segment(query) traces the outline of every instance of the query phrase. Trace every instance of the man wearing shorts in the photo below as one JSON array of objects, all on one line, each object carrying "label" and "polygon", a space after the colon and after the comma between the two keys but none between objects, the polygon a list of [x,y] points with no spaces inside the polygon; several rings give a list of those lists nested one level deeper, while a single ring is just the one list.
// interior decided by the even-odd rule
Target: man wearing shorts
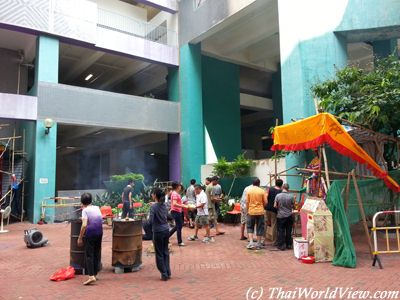
[{"label": "man wearing shorts", "polygon": [[219,185],[218,184],[218,178],[219,177],[215,176],[211,178],[211,183],[206,186],[206,194],[208,199],[209,221],[214,227],[216,231],[216,235],[221,235],[225,233],[219,229],[219,225],[217,221],[218,215],[217,216],[217,211],[215,206],[216,202],[220,202],[221,200],[221,195],[222,191]]},{"label": "man wearing shorts", "polygon": [[[261,239],[264,236],[265,228],[264,208],[267,202],[266,194],[264,190],[260,188],[260,181],[257,177],[253,182],[253,186],[249,188],[247,194],[246,205],[248,213],[247,220],[247,231],[249,239],[249,243],[246,248],[252,250],[255,249],[262,249]],[[253,239],[254,228],[256,225],[257,244],[254,244]]]},{"label": "man wearing shorts", "polygon": [[203,240],[204,243],[208,243],[212,241],[210,237],[209,219],[208,210],[208,201],[206,193],[204,191],[200,185],[195,185],[196,203],[197,214],[195,220],[195,235],[190,237],[187,239],[193,241],[198,240],[198,231],[200,226],[205,228],[206,232],[206,236]]},{"label": "man wearing shorts", "polygon": [[241,210],[240,208],[241,216],[241,236],[240,240],[247,240],[247,238],[244,234],[245,229],[247,222],[247,211],[246,204],[247,194],[248,190],[253,186],[251,184],[244,189],[241,199],[240,204]]}]

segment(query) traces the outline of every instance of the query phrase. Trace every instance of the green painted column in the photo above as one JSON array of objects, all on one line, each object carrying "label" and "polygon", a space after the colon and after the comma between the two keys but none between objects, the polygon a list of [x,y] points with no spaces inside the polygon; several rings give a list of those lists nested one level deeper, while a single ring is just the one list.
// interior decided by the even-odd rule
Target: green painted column
[{"label": "green painted column", "polygon": [[[28,208],[28,217],[34,224],[41,218],[41,202],[45,197],[55,197],[56,161],[57,129],[57,124],[54,124],[50,130],[49,134],[45,134],[44,120],[38,120],[31,130],[34,137],[35,144],[34,149],[34,154],[30,163],[32,178],[30,178],[30,185],[29,189],[31,190]],[[38,82],[47,82],[58,83],[59,44],[58,39],[46,36],[39,36],[37,40],[37,48],[35,66],[35,82],[31,94],[38,96],[38,100],[40,103],[40,90],[38,90]],[[54,213],[54,209],[46,209],[46,221],[53,221]],[[53,116],[46,116],[50,118]]]},{"label": "green painted column", "polygon": [[206,159],[208,163],[216,158],[224,157],[229,161],[235,159],[237,155],[241,153],[241,127],[240,104],[240,85],[239,66],[234,64],[218,60],[207,56],[202,56],[202,63],[203,107],[203,116],[205,128],[208,134],[205,138],[210,140],[206,145]]},{"label": "green painted column", "polygon": [[[272,74],[272,97],[274,113],[274,117],[278,119],[278,124],[282,125],[283,123],[282,99],[282,91],[281,74],[281,70],[280,65],[278,71]],[[274,123],[270,126],[275,126],[275,121]]]},{"label": "green painted column", "polygon": [[180,52],[179,85],[181,108],[181,132],[180,136],[181,154],[181,181],[187,183],[192,177],[200,181],[201,171],[201,165],[205,163],[204,142],[203,110],[202,101],[202,79],[201,56],[201,44],[192,45],[192,44],[181,45]]},{"label": "green painted column", "polygon": [[[181,156],[180,133],[175,134],[168,134],[169,163],[169,180],[176,181],[181,181]],[[176,67],[169,67],[168,70],[167,85],[168,83],[168,100],[175,102],[179,102],[179,69]]]},{"label": "green painted column", "polygon": [[[311,87],[314,83],[326,80],[334,77],[336,70],[345,66],[347,62],[347,52],[345,39],[338,36],[331,31],[321,36],[298,43],[287,58],[282,63],[282,97],[283,119],[284,124],[292,122],[292,119],[299,119],[308,117],[316,113]],[[299,153],[288,155],[286,159],[286,167],[289,168],[296,165],[302,168],[306,162],[304,151]],[[287,179],[291,187],[295,189],[300,188],[302,182],[299,178],[291,176]],[[298,173],[292,170],[292,174]]]}]

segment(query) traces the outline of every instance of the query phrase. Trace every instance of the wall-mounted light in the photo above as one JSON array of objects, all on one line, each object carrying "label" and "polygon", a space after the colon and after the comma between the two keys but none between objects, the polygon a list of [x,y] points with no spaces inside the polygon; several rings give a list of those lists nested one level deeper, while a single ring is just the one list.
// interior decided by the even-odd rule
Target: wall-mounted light
[{"label": "wall-mounted light", "polygon": [[54,124],[54,122],[51,118],[47,118],[44,120],[45,132],[46,135],[49,134],[50,130],[50,128],[52,128]]}]

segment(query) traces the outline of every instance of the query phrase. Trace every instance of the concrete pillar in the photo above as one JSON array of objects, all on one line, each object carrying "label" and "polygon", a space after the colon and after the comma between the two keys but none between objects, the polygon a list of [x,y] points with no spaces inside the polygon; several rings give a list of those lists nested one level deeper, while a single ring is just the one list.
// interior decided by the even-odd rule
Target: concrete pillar
[{"label": "concrete pillar", "polygon": [[[181,155],[180,134],[168,134],[169,170],[169,180],[174,181],[181,181]],[[175,102],[179,102],[179,69],[176,67],[168,67],[168,75],[167,79],[168,87],[168,100]]]},{"label": "concrete pillar", "polygon": [[179,92],[181,107],[181,133],[180,137],[181,151],[181,181],[187,183],[192,177],[199,181],[201,177],[201,165],[205,163],[204,142],[203,110],[202,99],[202,79],[201,56],[201,44],[194,45],[190,44],[186,44],[180,47]]},{"label": "concrete pillar", "polygon": [[224,157],[230,161],[236,158],[237,155],[241,153],[241,128],[240,105],[240,85],[239,66],[234,64],[218,60],[207,56],[202,56],[202,62],[203,114],[204,124],[206,131],[206,163],[215,163],[217,158]]},{"label": "concrete pillar", "polygon": [[[30,164],[33,168],[31,173],[34,177],[28,179],[31,192],[28,206],[28,217],[34,224],[41,218],[41,202],[45,197],[55,197],[56,162],[57,128],[57,124],[53,125],[48,134],[45,134],[44,120],[37,120],[32,132],[35,141],[34,152]],[[31,94],[38,96],[38,101],[40,101],[40,91],[38,91],[38,81],[47,82],[58,83],[59,44],[58,39],[46,36],[39,36],[37,39],[37,47],[35,69],[35,82]],[[46,215],[48,221],[52,221],[54,216],[54,209],[46,209]],[[50,118],[53,116],[46,116]]]}]

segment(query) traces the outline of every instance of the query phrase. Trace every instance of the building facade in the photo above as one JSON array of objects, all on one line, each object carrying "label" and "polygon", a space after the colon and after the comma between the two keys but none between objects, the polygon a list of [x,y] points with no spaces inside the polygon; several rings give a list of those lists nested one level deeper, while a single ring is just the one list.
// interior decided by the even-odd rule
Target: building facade
[{"label": "building facade", "polygon": [[[311,84],[331,78],[337,69],[349,63],[373,68],[374,56],[384,56],[397,50],[400,22],[398,1],[346,0],[278,0],[71,0],[8,0],[0,2],[0,124],[8,124],[0,130],[4,149],[9,138],[19,136],[16,146],[24,150],[15,163],[24,162],[24,176],[26,181],[25,214],[32,223],[39,220],[43,198],[53,197],[66,190],[100,189],[110,175],[128,172],[143,173],[148,180],[180,180],[187,184],[192,177],[200,180],[200,166],[222,157],[231,160],[244,151],[247,157],[256,159],[270,157],[270,127],[315,114],[315,108],[310,90]],[[301,164],[303,157],[293,156],[286,159],[289,164]],[[2,172],[2,194],[6,193],[8,173]],[[51,118],[54,124],[46,133],[45,120]]]}]

